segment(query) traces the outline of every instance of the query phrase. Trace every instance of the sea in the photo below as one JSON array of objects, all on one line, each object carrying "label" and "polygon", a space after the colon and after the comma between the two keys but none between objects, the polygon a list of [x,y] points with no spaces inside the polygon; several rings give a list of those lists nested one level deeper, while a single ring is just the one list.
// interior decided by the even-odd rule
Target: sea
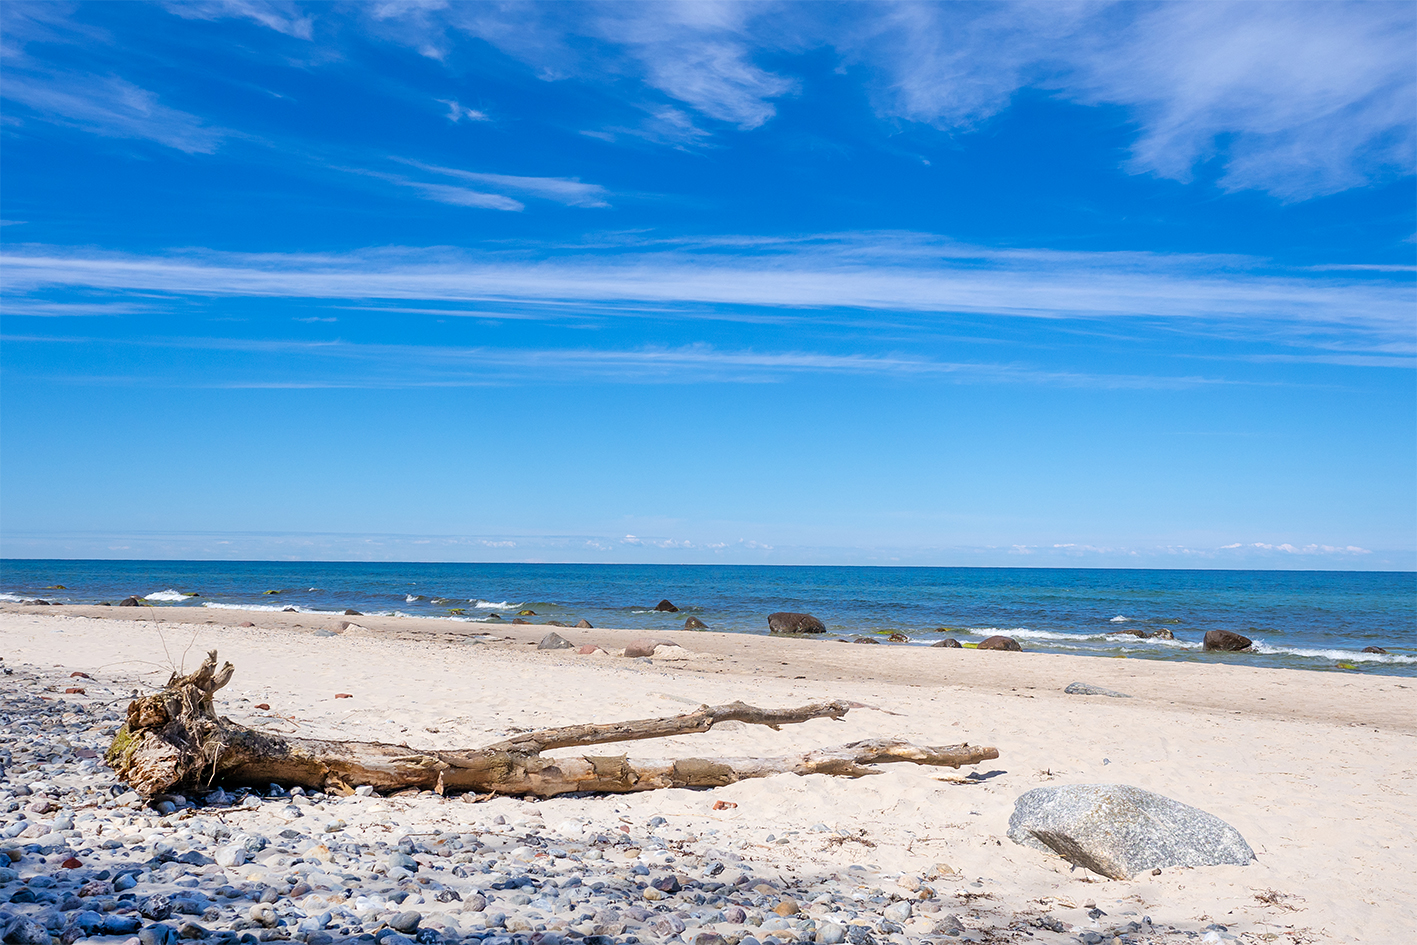
[{"label": "sea", "polygon": [[[1417,676],[1417,572],[660,565],[53,560],[0,559],[0,600],[94,604],[136,596],[154,608],[231,609],[417,616],[494,626],[532,610],[524,619],[643,630],[649,633],[681,628],[691,615],[715,631],[765,635],[768,615],[780,611],[811,613],[826,623],[829,638],[864,636],[885,641],[892,632],[910,638],[903,646],[929,646],[949,636],[967,646],[999,633],[1014,638],[1027,650],[1101,657],[1224,663],[1338,672]],[[1235,631],[1255,641],[1250,653],[1205,652],[1200,641],[1211,628]],[[669,600],[678,612],[655,611],[660,600]]]}]

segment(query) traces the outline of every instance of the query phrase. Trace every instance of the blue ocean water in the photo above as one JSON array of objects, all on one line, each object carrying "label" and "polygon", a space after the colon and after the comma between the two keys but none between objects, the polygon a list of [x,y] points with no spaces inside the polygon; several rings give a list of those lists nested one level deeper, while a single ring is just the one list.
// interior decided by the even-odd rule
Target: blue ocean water
[{"label": "blue ocean water", "polygon": [[[244,608],[339,613],[348,608],[371,614],[406,614],[472,622],[534,609],[536,622],[589,620],[594,626],[664,630],[680,628],[689,614],[720,631],[766,634],[768,613],[800,610],[820,617],[833,635],[904,632],[915,645],[929,645],[948,635],[968,644],[1000,632],[1016,638],[1027,650],[1417,676],[1417,573],[1373,572],[621,565],[483,564],[44,560],[0,560],[0,600],[46,599],[56,603],[97,603],[137,595],[157,607]],[[1255,640],[1254,653],[1204,653],[1199,646],[1205,631],[1218,628],[1238,632]],[[1175,640],[1138,637],[1121,632],[1171,630]],[[664,614],[651,609],[661,599],[670,599],[681,612]],[[1383,647],[1388,654],[1362,653],[1369,646]]]}]

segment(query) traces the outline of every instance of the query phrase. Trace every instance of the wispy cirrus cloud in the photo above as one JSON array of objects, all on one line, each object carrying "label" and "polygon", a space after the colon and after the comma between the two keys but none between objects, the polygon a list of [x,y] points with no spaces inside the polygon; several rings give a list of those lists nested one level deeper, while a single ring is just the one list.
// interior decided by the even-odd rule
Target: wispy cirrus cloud
[{"label": "wispy cirrus cloud", "polygon": [[156,94],[119,77],[66,73],[29,73],[10,70],[0,88],[0,96],[23,107],[35,118],[107,137],[148,140],[190,154],[213,154],[232,132],[209,124],[198,116],[164,105]]},{"label": "wispy cirrus cloud", "polygon": [[745,237],[657,242],[612,238],[598,245],[519,248],[480,252],[442,248],[393,248],[321,255],[196,252],[148,256],[18,246],[0,261],[12,297],[63,288],[219,297],[236,296],[356,300],[497,301],[552,305],[593,302],[660,305],[667,316],[695,317],[696,305],[775,309],[807,318],[823,310],[955,313],[1050,319],[1162,320],[1178,328],[1222,325],[1240,331],[1345,333],[1353,346],[1413,343],[1414,284],[1407,274],[1359,273],[1325,274],[1277,269],[1256,258],[1134,252],[1077,252],[979,247],[912,233],[821,234],[797,239]]},{"label": "wispy cirrus cloud", "polygon": [[182,2],[168,2],[163,5],[167,11],[185,19],[246,19],[291,37],[307,40],[313,37],[313,16],[304,12],[299,5],[288,0],[182,0]]},{"label": "wispy cirrus cloud", "polygon": [[470,171],[433,165],[407,158],[394,158],[397,162],[431,173],[485,185],[500,190],[527,194],[571,206],[597,208],[609,207],[607,190],[600,185],[583,182],[576,178],[521,176]]},{"label": "wispy cirrus cloud", "polygon": [[[136,372],[120,377],[85,372],[86,383],[120,383],[226,389],[391,389],[506,386],[524,383],[530,377],[538,384],[595,381],[635,384],[688,383],[772,384],[807,375],[928,378],[957,383],[1021,384],[1090,389],[1173,390],[1246,384],[1203,375],[1167,376],[1044,369],[1025,363],[942,360],[904,353],[842,354],[822,351],[727,349],[699,343],[674,347],[573,348],[464,347],[353,342],[195,337],[133,337],[103,342],[133,349],[164,349],[260,356],[263,366],[257,371],[249,363],[233,370],[215,361],[186,378],[165,370],[151,376]],[[93,345],[98,340],[77,336],[11,335],[0,340],[16,345]],[[323,322],[335,319],[299,318],[299,322]]]}]

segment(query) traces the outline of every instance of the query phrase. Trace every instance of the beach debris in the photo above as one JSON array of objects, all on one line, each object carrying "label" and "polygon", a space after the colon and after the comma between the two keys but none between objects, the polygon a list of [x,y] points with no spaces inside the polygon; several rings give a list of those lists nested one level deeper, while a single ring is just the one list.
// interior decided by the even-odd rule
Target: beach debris
[{"label": "beach debris", "polygon": [[1203,648],[1207,651],[1223,651],[1236,652],[1248,650],[1252,647],[1252,640],[1230,630],[1208,630],[1204,635]]},{"label": "beach debris", "polygon": [[1123,784],[1087,784],[1036,788],[1019,797],[1009,821],[1008,837],[1021,845],[1057,853],[1069,862],[1113,879],[1125,879],[1144,871],[1175,866],[1248,865],[1256,856],[1237,830],[1214,815],[1150,791]]},{"label": "beach debris", "polygon": [[1015,639],[1006,636],[994,635],[980,642],[975,648],[982,650],[993,650],[1022,652],[1022,647]]},{"label": "beach debris", "polygon": [[672,787],[718,787],[746,779],[786,773],[858,777],[881,773],[880,764],[907,763],[958,768],[999,757],[996,748],[963,744],[939,747],[920,746],[896,739],[872,739],[775,758],[698,758],[632,761],[624,755],[543,758],[544,751],[705,732],[725,721],[778,727],[819,718],[841,719],[851,708],[842,700],[782,709],[763,709],[738,702],[701,708],[679,716],[600,724],[581,724],[521,734],[479,749],[423,750],[383,743],[296,738],[251,729],[216,715],[214,695],[230,681],[236,669],[229,661],[218,667],[217,651],[211,651],[198,669],[188,675],[173,674],[162,692],[133,699],[105,757],[116,774],[143,798],[210,789],[215,786],[273,783],[347,796],[366,784],[379,793],[416,790],[456,793],[550,796],[571,792],[625,793]]},{"label": "beach debris", "polygon": [[582,619],[575,624],[575,629],[593,629],[593,625],[588,620]]},{"label": "beach debris", "polygon": [[680,609],[667,599],[662,599],[659,603],[654,606],[653,610],[658,612],[677,613]]},{"label": "beach debris", "polygon": [[779,612],[768,615],[769,633],[779,634],[824,633],[826,628],[822,621],[813,615],[803,613]]},{"label": "beach debris", "polygon": [[1131,698],[1131,695],[1080,682],[1072,682],[1064,690],[1065,694],[1080,695],[1096,695],[1117,698]]},{"label": "beach debris", "polygon": [[932,648],[962,648],[960,642],[953,638],[946,638],[932,644]]},{"label": "beach debris", "polygon": [[354,695],[347,693],[335,693],[333,698],[338,700],[339,699],[352,699]]},{"label": "beach debris", "polygon": [[70,678],[79,678],[90,679],[94,678],[90,674],[80,671],[74,671],[70,673]]},{"label": "beach debris", "polygon": [[718,800],[712,805],[712,809],[717,811],[719,810],[736,809],[738,805],[734,802]]},{"label": "beach debris", "polygon": [[243,621],[238,625],[243,628],[252,628],[256,626],[253,622],[249,621]]},{"label": "beach debris", "polygon": [[698,618],[693,616],[688,616],[685,621],[684,626],[684,630],[701,630],[708,629],[707,625]]},{"label": "beach debris", "polygon": [[82,695],[86,694],[86,689],[82,687],[68,687],[63,691],[67,694],[77,694]]},{"label": "beach debris", "polygon": [[575,648],[575,645],[554,631],[546,634],[537,645],[538,650],[553,650],[570,649]]},{"label": "beach debris", "polygon": [[269,711],[271,708],[270,704],[266,703],[258,703],[253,706],[256,709],[264,711]]}]

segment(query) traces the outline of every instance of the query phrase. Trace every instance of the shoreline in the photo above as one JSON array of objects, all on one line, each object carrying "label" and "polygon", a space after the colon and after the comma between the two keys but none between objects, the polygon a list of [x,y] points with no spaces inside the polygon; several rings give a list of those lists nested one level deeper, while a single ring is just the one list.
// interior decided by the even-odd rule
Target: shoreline
[{"label": "shoreline", "polygon": [[[219,627],[240,630],[245,622],[257,629],[339,633],[349,623],[382,638],[450,642],[490,635],[513,647],[531,647],[553,630],[573,643],[620,649],[636,639],[662,639],[715,659],[681,662],[682,671],[693,673],[758,675],[765,673],[784,679],[803,675],[813,683],[831,683],[848,679],[910,685],[926,680],[970,688],[1022,687],[1026,690],[1060,690],[1076,680],[1127,693],[1139,702],[1282,719],[1299,718],[1343,724],[1371,725],[1417,735],[1417,712],[1404,694],[1417,693],[1417,682],[1399,676],[1325,673],[1312,670],[1246,666],[1233,662],[1200,662],[908,646],[861,646],[832,639],[698,630],[580,629],[529,623],[456,621],[433,617],[288,613],[262,610],[110,607],[91,605],[28,606],[0,602],[0,617],[14,615],[109,620],[141,626]],[[1307,701],[1297,706],[1285,699],[1292,675],[1303,681]],[[746,654],[768,663],[792,664],[792,673],[756,666]]]},{"label": "shoreline", "polygon": [[[743,702],[778,707],[840,697],[861,704],[839,722],[820,720],[773,731],[735,726],[633,746],[633,757],[778,755],[863,738],[897,736],[932,745],[962,741],[998,747],[1000,759],[957,772],[894,766],[877,776],[855,780],[785,775],[713,789],[475,804],[437,798],[364,798],[347,803],[396,831],[454,828],[473,834],[537,810],[547,829],[571,819],[634,832],[679,831],[680,867],[728,849],[763,875],[796,884],[798,897],[853,888],[868,873],[868,892],[926,878],[948,914],[958,914],[971,941],[1077,942],[1082,932],[1152,919],[1133,941],[1187,941],[1214,932],[1221,942],[1376,942],[1401,940],[1417,910],[1417,895],[1397,878],[1417,869],[1417,831],[1409,814],[1417,800],[1417,691],[1401,678],[1146,660],[848,644],[703,631],[659,632],[689,652],[643,659],[537,650],[534,644],[552,629],[574,642],[620,649],[643,632],[503,624],[483,643],[474,628],[426,618],[322,617],[264,612],[29,608],[0,607],[0,654],[18,676],[34,671],[56,690],[47,696],[122,712],[133,689],[161,684],[185,651],[188,669],[211,647],[237,666],[217,710],[237,721],[318,738],[348,737],[441,748],[486,745],[516,730],[677,714],[703,703]],[[1260,857],[1247,867],[1173,868],[1127,881],[1108,881],[1005,839],[1015,798],[1042,784],[1130,783],[1211,812],[1239,829]],[[1122,691],[1132,698],[1066,695],[1062,688],[1075,680]],[[64,695],[62,683],[74,670],[91,674],[85,695]],[[1063,934],[1018,922],[1047,914],[1068,926]],[[902,932],[908,945],[932,934],[919,922]],[[262,808],[224,815],[263,824]],[[1108,916],[1089,919],[1088,900]],[[361,836],[386,836],[371,823]],[[738,807],[712,811],[719,798]]]}]

